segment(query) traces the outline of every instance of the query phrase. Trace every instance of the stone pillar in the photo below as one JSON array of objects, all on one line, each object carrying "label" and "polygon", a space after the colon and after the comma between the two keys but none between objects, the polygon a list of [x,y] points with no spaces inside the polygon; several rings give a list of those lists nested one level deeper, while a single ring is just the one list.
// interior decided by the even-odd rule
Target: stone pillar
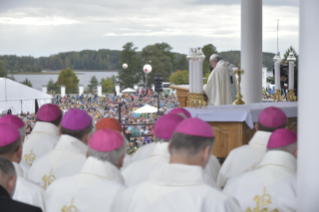
[{"label": "stone pillar", "polygon": [[267,67],[263,67],[262,70],[262,87],[266,89],[267,85]]},{"label": "stone pillar", "polygon": [[262,66],[262,0],[241,0],[241,68],[245,70],[245,72],[242,76],[241,91],[242,91],[243,99],[247,104],[255,102],[262,102],[262,73],[260,70]]},{"label": "stone pillar", "polygon": [[64,85],[61,85],[61,97],[64,97],[65,95],[66,89]]},{"label": "stone pillar", "polygon": [[201,48],[190,48],[189,54],[187,55],[187,59],[189,62],[189,91],[187,103],[187,107],[191,107],[200,108],[206,106],[206,102],[204,101],[203,92],[203,61],[205,58],[205,56],[202,51]]},{"label": "stone pillar", "polygon": [[100,98],[102,95],[102,86],[100,83],[97,87],[97,94]]},{"label": "stone pillar", "polygon": [[47,86],[46,85],[42,85],[42,92],[47,94]]},{"label": "stone pillar", "polygon": [[319,100],[316,95],[318,88],[319,71],[315,68],[318,57],[317,52],[319,48],[318,36],[319,32],[319,24],[318,26],[319,15],[318,11],[319,5],[319,0],[302,0],[299,7],[300,11],[299,40],[299,53],[298,96],[298,162],[297,191],[298,197],[297,201],[298,205],[297,211],[318,211],[318,204],[319,188],[318,151],[319,147],[318,136],[318,129],[319,109],[318,111]]},{"label": "stone pillar", "polygon": [[79,95],[82,95],[84,92],[84,85],[80,84],[82,85],[79,85]]},{"label": "stone pillar", "polygon": [[120,95],[120,85],[118,84],[115,85],[116,94],[117,96]]}]

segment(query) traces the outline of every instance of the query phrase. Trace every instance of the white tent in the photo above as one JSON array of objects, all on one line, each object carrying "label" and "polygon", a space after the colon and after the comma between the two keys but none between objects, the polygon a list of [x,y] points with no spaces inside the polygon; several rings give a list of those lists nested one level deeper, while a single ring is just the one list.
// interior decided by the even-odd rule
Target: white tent
[{"label": "white tent", "polygon": [[136,92],[136,90],[129,88],[125,88],[127,89],[122,90],[121,93],[132,93]]},{"label": "white tent", "polygon": [[144,106],[134,111],[134,113],[142,114],[145,113],[155,113],[157,112],[157,108],[155,107],[149,106],[151,105],[144,105]]},{"label": "white tent", "polygon": [[37,101],[39,108],[44,104],[51,103],[52,96],[17,82],[4,78],[0,78],[0,114],[4,110],[11,109],[13,114],[21,113],[21,111],[26,112],[35,113],[35,102]]}]

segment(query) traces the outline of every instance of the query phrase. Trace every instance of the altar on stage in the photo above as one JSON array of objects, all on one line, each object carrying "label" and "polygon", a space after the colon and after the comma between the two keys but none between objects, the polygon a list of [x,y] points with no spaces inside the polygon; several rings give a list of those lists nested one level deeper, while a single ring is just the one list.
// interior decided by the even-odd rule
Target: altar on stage
[{"label": "altar on stage", "polygon": [[[288,128],[296,132],[297,132],[297,110],[298,102],[266,102],[264,103],[256,103],[244,105],[231,105],[209,106],[206,108],[185,108],[191,113],[192,117],[197,117],[209,123],[213,128],[215,135],[215,142],[213,150],[213,154],[220,159],[222,163],[224,157],[225,159],[231,150],[244,144],[247,144],[254,134],[255,132],[254,124],[258,121],[258,117],[261,111],[265,108],[272,106],[280,108],[284,111],[288,119]],[[171,88],[177,89],[177,95],[181,107],[186,107],[188,91],[188,85],[183,86],[171,86]]]}]

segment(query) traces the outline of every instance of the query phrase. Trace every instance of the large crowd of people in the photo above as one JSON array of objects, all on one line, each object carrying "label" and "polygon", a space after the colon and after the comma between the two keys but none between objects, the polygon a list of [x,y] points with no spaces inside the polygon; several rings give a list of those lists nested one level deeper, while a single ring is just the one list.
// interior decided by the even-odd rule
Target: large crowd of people
[{"label": "large crowd of people", "polygon": [[[53,103],[59,106],[60,109],[65,113],[71,109],[77,108],[85,111],[93,118],[93,126],[95,129],[95,125],[100,119],[109,117],[119,120],[120,111],[119,103],[121,103],[121,123],[124,127],[124,132],[126,137],[131,143],[128,147],[129,152],[132,153],[139,147],[154,141],[154,124],[159,117],[166,113],[168,109],[178,107],[179,105],[176,95],[165,92],[160,95],[160,104],[159,113],[141,114],[134,113],[135,110],[145,105],[146,104],[154,107],[158,107],[158,94],[145,89],[139,89],[138,93],[130,93],[119,96],[111,94],[107,94],[103,97],[99,97],[97,94],[67,95],[63,97],[57,94],[53,95]],[[31,133],[36,121],[36,117],[35,113],[25,113],[21,112],[20,116],[25,122],[27,135]]]}]

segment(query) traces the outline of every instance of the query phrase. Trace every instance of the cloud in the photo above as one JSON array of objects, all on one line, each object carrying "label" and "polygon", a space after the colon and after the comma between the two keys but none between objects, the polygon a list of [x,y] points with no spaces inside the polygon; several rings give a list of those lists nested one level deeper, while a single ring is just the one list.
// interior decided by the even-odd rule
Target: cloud
[{"label": "cloud", "polygon": [[45,25],[55,25],[53,26],[60,25],[64,25],[77,24],[82,22],[80,22],[75,20],[67,19],[63,17],[41,17],[43,18],[29,17],[18,18],[12,17],[0,17],[0,24],[13,25],[38,25],[36,26]]},{"label": "cloud", "polygon": [[[0,54],[47,55],[64,51],[107,48],[114,49],[121,49],[126,42],[134,42],[141,50],[144,46],[158,42],[168,42],[176,52],[187,53],[190,47],[202,46],[208,43],[213,43],[219,51],[240,49],[240,37],[241,33],[240,20],[240,0],[147,0],[118,0],[114,1],[96,0],[87,1],[83,0],[57,0],[53,1],[37,0],[2,0],[0,11]],[[280,44],[284,49],[289,43],[298,49],[299,15],[295,0],[285,1],[263,0],[263,33],[264,51],[276,52],[276,35],[277,19],[280,19]]]}]

